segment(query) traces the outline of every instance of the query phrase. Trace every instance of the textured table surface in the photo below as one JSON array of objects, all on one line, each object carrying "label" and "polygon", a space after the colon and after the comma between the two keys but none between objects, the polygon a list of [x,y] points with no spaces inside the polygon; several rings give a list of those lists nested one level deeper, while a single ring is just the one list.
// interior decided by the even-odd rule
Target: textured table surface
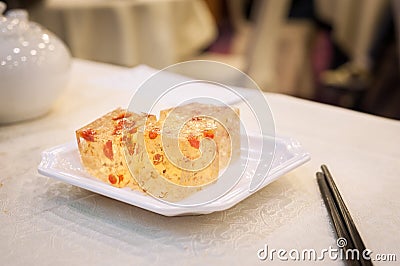
[{"label": "textured table surface", "polygon": [[[316,183],[315,174],[320,164],[325,163],[329,166],[367,247],[377,253],[396,253],[399,261],[400,202],[399,189],[400,155],[400,122],[368,115],[276,94],[265,94],[273,112],[278,134],[294,137],[311,153],[311,161],[281,178],[229,210],[201,216],[177,217],[164,217],[40,175],[36,172],[42,150],[74,139],[75,129],[117,106],[126,106],[132,93],[131,88],[136,87],[154,71],[144,66],[129,69],[74,59],[70,84],[51,112],[42,118],[22,123],[0,127],[0,265],[87,265],[190,264],[220,263],[238,265],[272,263],[258,260],[257,251],[265,246],[277,249],[322,249],[336,246],[336,239]],[[327,259],[321,265],[341,263]]]}]

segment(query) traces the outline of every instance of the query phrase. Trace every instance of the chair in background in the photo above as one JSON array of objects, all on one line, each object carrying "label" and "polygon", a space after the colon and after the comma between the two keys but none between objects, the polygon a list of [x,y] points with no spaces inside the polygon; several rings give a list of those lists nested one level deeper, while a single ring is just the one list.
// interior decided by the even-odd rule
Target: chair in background
[{"label": "chair in background", "polygon": [[223,62],[233,66],[241,70],[254,79],[261,89],[265,91],[283,93],[308,98],[312,98],[314,92],[310,58],[311,47],[310,43],[314,35],[314,27],[310,22],[301,19],[297,20],[287,20],[291,0],[268,0],[255,2],[251,15],[254,20],[254,27],[243,18],[243,1],[239,0],[232,1],[227,1],[231,19],[237,33],[234,39],[233,50],[231,54],[205,53],[195,58],[200,59],[213,60]]},{"label": "chair in background", "polygon": [[337,11],[346,10],[346,12],[330,12],[331,20],[333,24],[333,36],[338,45],[349,55],[349,61],[345,64],[336,69],[327,71],[322,75],[319,101],[374,114],[399,119],[400,115],[400,107],[399,102],[400,96],[399,60],[400,48],[399,39],[395,37],[395,31],[399,32],[399,27],[400,0],[392,0],[372,1],[374,0],[357,1],[337,1],[328,9]]}]

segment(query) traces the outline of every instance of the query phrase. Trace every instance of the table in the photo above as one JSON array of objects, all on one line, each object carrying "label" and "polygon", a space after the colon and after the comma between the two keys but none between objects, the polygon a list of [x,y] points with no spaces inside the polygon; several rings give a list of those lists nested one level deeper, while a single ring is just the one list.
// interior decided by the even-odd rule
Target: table
[{"label": "table", "polygon": [[[297,138],[311,154],[313,160],[281,178],[229,210],[201,216],[177,217],[164,217],[40,175],[36,172],[42,150],[72,140],[77,128],[117,106],[125,106],[129,101],[132,88],[139,85],[153,70],[145,66],[130,69],[75,59],[73,63],[71,80],[68,88],[48,115],[39,119],[17,124],[0,127],[0,260],[2,265],[92,265],[193,264],[197,265],[216,264],[250,265],[260,263],[256,252],[267,244],[270,249],[312,249],[321,250],[330,246],[336,247],[336,239],[316,183],[315,174],[320,164],[325,163],[329,166],[367,247],[377,253],[396,253],[399,261],[400,202],[399,189],[400,155],[400,122],[277,94],[265,94],[274,114],[277,133]],[[320,264],[327,265],[342,264],[328,259]],[[136,82],[127,84],[123,80],[128,76]]]},{"label": "table", "polygon": [[216,25],[208,8],[203,0],[91,0],[81,1],[46,0],[40,5],[30,10],[30,15],[33,20],[38,22],[63,39],[70,48],[73,56],[81,58],[127,66],[134,66],[138,64],[146,64],[154,67],[161,68],[198,54],[201,50],[205,48],[216,38],[217,32]]}]

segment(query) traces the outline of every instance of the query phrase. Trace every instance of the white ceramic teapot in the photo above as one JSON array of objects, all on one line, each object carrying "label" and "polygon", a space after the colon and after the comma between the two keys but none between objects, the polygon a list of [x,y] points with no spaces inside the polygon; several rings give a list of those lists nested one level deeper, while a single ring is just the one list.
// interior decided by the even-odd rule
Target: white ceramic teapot
[{"label": "white ceramic teapot", "polygon": [[28,21],[28,15],[26,11],[17,9],[8,11],[5,16],[2,15],[6,7],[4,3],[0,1],[0,124],[9,123],[34,118],[43,115],[49,111],[53,103],[67,84],[71,60],[70,53],[64,44],[55,35],[33,22]]}]

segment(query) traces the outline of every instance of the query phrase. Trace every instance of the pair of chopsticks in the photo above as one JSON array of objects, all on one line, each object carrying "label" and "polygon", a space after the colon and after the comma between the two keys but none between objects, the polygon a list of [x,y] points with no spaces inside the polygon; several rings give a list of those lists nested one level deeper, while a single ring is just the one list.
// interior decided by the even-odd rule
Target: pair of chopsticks
[{"label": "pair of chopsticks", "polygon": [[[332,221],[338,238],[338,246],[342,247],[345,251],[351,249],[357,249],[359,254],[359,260],[346,260],[347,265],[373,265],[371,261],[366,259],[362,256],[363,251],[366,249],[364,244],[357,229],[345,204],[333,179],[326,165],[322,165],[321,168],[322,172],[316,172],[319,188],[327,209]],[[339,239],[344,240],[339,246]]]}]

